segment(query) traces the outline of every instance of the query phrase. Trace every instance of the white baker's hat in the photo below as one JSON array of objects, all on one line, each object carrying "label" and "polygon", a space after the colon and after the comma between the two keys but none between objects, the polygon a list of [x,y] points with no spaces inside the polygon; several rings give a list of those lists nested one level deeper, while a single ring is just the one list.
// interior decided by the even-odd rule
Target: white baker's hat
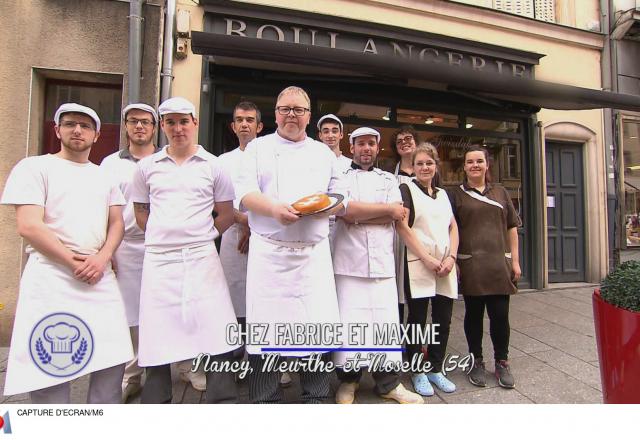
[{"label": "white baker's hat", "polygon": [[182,114],[191,114],[195,119],[196,114],[195,106],[191,102],[184,98],[180,97],[173,97],[175,98],[170,98],[161,103],[158,108],[158,112],[160,116],[173,113]]},{"label": "white baker's hat", "polygon": [[338,117],[333,114],[328,114],[321,117],[318,122],[317,125],[318,130],[322,129],[321,128],[322,123],[327,120],[332,120],[339,124],[341,132],[342,130],[343,132],[343,125],[341,121]]},{"label": "white baker's hat", "polygon": [[68,113],[77,113],[84,114],[88,116],[93,119],[96,125],[96,131],[99,132],[101,127],[101,123],[100,119],[97,114],[94,110],[88,107],[75,103],[65,103],[60,106],[56,111],[54,117],[54,121],[56,125],[59,125],[60,119],[63,114]]},{"label": "white baker's hat", "polygon": [[372,135],[375,136],[378,143],[380,142],[380,133],[376,130],[372,128],[368,127],[360,127],[352,132],[349,137],[349,140],[352,145],[354,143],[354,139],[360,136],[368,135]]},{"label": "white baker's hat", "polygon": [[154,123],[157,123],[158,117],[156,110],[152,107],[146,104],[142,103],[133,103],[126,106],[122,111],[122,116],[123,120],[126,119],[126,116],[129,111],[135,109],[141,110],[149,113],[152,115]]}]

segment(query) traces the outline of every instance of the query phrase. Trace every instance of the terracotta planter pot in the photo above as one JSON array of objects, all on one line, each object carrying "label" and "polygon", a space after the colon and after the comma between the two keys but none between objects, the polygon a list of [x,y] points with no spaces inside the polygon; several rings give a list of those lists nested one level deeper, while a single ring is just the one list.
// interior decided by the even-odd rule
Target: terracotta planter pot
[{"label": "terracotta planter pot", "polygon": [[596,337],[599,360],[604,403],[618,404],[625,403],[640,403],[640,313],[633,312],[619,308],[605,302],[600,295],[600,290],[596,288],[592,298]]}]

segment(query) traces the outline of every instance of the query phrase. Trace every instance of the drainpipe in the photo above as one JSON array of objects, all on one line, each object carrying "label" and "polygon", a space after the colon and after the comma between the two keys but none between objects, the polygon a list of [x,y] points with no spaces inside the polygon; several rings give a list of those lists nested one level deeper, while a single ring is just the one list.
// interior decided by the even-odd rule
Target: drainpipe
[{"label": "drainpipe", "polygon": [[[174,37],[176,6],[176,0],[167,0],[166,5],[163,50],[163,55],[161,77],[161,84],[160,103],[171,97],[171,86],[173,78],[173,59]],[[160,129],[160,140],[159,145],[165,145],[167,140],[163,132]]]},{"label": "drainpipe", "polygon": [[[604,125],[604,135],[606,191],[607,195],[608,265],[609,270],[613,269],[619,262],[619,254],[620,248],[618,216],[620,207],[617,195],[618,186],[616,180],[617,171],[615,158],[619,147],[615,134],[615,125],[618,111],[606,107],[603,111]],[[600,0],[602,31],[605,36],[605,42],[602,52],[601,64],[602,86],[605,91],[617,91],[615,75],[617,71],[615,64],[617,58],[612,50],[611,30],[613,9],[612,0]]]},{"label": "drainpipe", "polygon": [[142,16],[142,7],[145,0],[130,0],[129,27],[129,40],[128,63],[128,104],[132,103],[139,102],[140,98],[141,64],[142,52],[142,23],[144,19]]}]

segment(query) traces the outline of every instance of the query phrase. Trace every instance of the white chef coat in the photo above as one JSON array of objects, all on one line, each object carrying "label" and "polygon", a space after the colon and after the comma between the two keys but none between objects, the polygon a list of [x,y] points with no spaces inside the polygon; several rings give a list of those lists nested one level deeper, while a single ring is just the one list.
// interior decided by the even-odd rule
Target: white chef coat
[{"label": "white chef coat", "polygon": [[140,303],[139,362],[141,366],[162,365],[193,358],[202,353],[217,354],[229,352],[238,347],[226,343],[226,326],[236,321],[226,281],[213,241],[218,235],[212,216],[214,203],[234,200],[234,192],[230,177],[222,168],[219,159],[199,146],[196,154],[179,165],[167,154],[167,147],[139,162],[132,190],[132,201],[140,203],[150,203],[150,214],[146,229],[145,243],[146,249],[144,260]]},{"label": "white chef coat", "polygon": [[[274,219],[249,211],[249,221],[252,232],[249,254],[247,276],[247,323],[267,324],[269,331],[266,338],[270,348],[293,348],[285,344],[277,344],[273,332],[275,324],[311,323],[336,324],[340,322],[328,240],[328,218],[324,216],[308,216],[291,225],[282,225]],[[348,188],[344,175],[340,172],[335,154],[323,144],[307,137],[301,142],[288,141],[276,133],[252,140],[247,147],[237,190],[239,200],[251,192],[260,192],[274,201],[293,203],[298,199],[317,192],[341,193],[345,197],[344,204],[348,203]],[[247,351],[251,354],[261,354],[261,347],[257,345],[247,345]],[[281,354],[293,356],[307,356],[311,352],[285,352]]]},{"label": "white chef coat", "polygon": [[133,157],[128,149],[123,149],[105,157],[100,166],[112,177],[122,192],[127,202],[123,209],[123,217],[125,225],[125,231],[123,239],[114,256],[118,268],[117,279],[124,302],[129,326],[137,326],[139,319],[140,292],[144,251],[144,232],[137,225],[131,197],[131,189],[133,178],[137,170],[137,164],[138,160]]},{"label": "white chef coat", "polygon": [[[364,277],[395,277],[393,246],[394,241],[395,229],[392,223],[381,225],[372,225],[362,224],[354,225],[338,220],[336,224],[336,240],[334,244],[333,262],[335,274]],[[401,195],[396,180],[392,174],[375,168],[370,171],[355,169],[350,167],[345,173],[349,183],[351,199],[369,203],[402,203]]]},{"label": "white chef coat", "polygon": [[[220,259],[228,286],[235,312],[237,317],[246,317],[246,278],[248,255],[240,253],[237,248],[239,240],[242,237],[243,231],[239,224],[235,223],[227,230],[223,233],[221,241],[220,254]],[[243,150],[238,147],[231,151],[223,154],[219,157],[222,168],[228,172],[235,187],[238,183],[238,177],[242,160],[245,155]],[[242,212],[246,212],[246,209],[240,207],[240,202],[237,197],[234,201],[234,208]]]},{"label": "white chef coat", "polygon": [[342,154],[341,155],[337,157],[339,168],[342,172],[346,171],[351,167],[352,159],[348,158]]},{"label": "white chef coat", "polygon": [[[244,196],[253,192],[259,192],[273,200],[290,204],[303,197],[319,192],[339,193],[345,197],[343,204],[346,208],[348,201],[348,184],[341,173],[335,154],[323,144],[308,137],[297,143],[283,138],[276,133],[256,138],[248,144],[245,150],[246,158],[243,162],[236,189],[238,198],[241,202]],[[281,224],[273,218],[249,211],[249,224],[252,232],[274,240],[294,242],[317,243],[328,237],[328,220],[326,216],[306,216],[294,224],[286,226]]]},{"label": "white chef coat", "polygon": [[[342,154],[337,157],[338,163],[339,168],[341,172],[346,172],[351,166],[352,160]],[[335,237],[335,227],[336,217],[337,216],[333,215],[329,217],[329,224],[330,234],[329,232],[330,247],[333,255],[333,248]]]},{"label": "white chef coat", "polygon": [[[366,324],[364,340],[364,344],[350,345],[345,341],[343,348],[373,347],[377,343],[384,343],[384,341],[373,341],[373,325],[384,326],[398,325],[397,291],[395,279],[395,267],[393,250],[395,231],[392,223],[381,225],[368,225],[364,224],[352,225],[342,221],[337,221],[333,260],[340,314],[343,327],[348,329],[351,324]],[[345,173],[350,183],[350,200],[371,203],[392,203],[403,202],[395,177],[390,173],[374,168],[369,171],[350,167]],[[334,353],[335,364],[343,364],[347,360],[356,356],[355,352],[339,352]],[[401,362],[401,353],[397,351],[386,352],[386,361]],[[399,346],[377,344],[376,348],[399,348]],[[359,352],[361,359],[367,359],[368,351]]]},{"label": "white chef coat", "polygon": [[[65,383],[83,375],[124,363],[133,357],[131,342],[121,295],[113,271],[108,266],[103,277],[96,285],[91,286],[75,279],[67,267],[52,261],[27,245],[27,251],[30,255],[22,277],[9,357],[4,394],[9,395],[21,393]],[[66,247],[77,253],[96,254],[106,241],[109,206],[124,205],[125,201],[120,191],[105,172],[92,163],[76,163],[51,154],[23,159],[13,169],[6,184],[1,203],[15,205],[36,205],[44,208],[44,223]],[[57,313],[71,313],[82,320],[90,330],[93,337],[91,358],[84,368],[66,377],[59,377],[46,374],[36,364],[31,355],[30,334],[40,320]]]},{"label": "white chef coat", "polygon": [[218,158],[200,146],[195,154],[179,166],[168,156],[166,145],[161,151],[138,161],[138,169],[134,177],[131,194],[134,203],[150,203],[152,207],[146,227],[145,246],[149,249],[161,252],[208,244],[220,235],[214,226],[212,215],[214,202],[230,201],[234,200],[234,191],[230,177],[222,168]]}]

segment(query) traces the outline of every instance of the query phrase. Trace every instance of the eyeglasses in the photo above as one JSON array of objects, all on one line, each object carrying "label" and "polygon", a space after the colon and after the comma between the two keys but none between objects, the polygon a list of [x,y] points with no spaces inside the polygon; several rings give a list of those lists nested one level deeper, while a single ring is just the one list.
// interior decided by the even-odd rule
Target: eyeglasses
[{"label": "eyeglasses", "polygon": [[146,119],[138,120],[140,119],[126,119],[126,124],[134,127],[138,125],[140,123],[144,127],[148,127],[152,125],[153,125],[153,121]]},{"label": "eyeglasses", "polygon": [[279,106],[275,108],[277,112],[281,115],[288,115],[293,111],[294,115],[297,116],[302,116],[308,111],[310,111],[310,109],[302,107],[293,107],[283,106]]},{"label": "eyeglasses", "polygon": [[85,122],[67,121],[62,121],[60,124],[61,127],[67,128],[71,130],[75,130],[76,126],[79,125],[81,130],[84,131],[95,131],[95,128],[92,127],[94,126]]},{"label": "eyeglasses", "polygon": [[409,143],[414,140],[414,137],[411,135],[409,135],[402,138],[397,138],[396,140],[396,144]]},{"label": "eyeglasses", "polygon": [[79,125],[82,131],[93,131],[96,129],[90,124],[67,120],[66,120],[62,122],[61,121],[60,126],[65,128],[66,129],[75,129],[75,127]]}]

